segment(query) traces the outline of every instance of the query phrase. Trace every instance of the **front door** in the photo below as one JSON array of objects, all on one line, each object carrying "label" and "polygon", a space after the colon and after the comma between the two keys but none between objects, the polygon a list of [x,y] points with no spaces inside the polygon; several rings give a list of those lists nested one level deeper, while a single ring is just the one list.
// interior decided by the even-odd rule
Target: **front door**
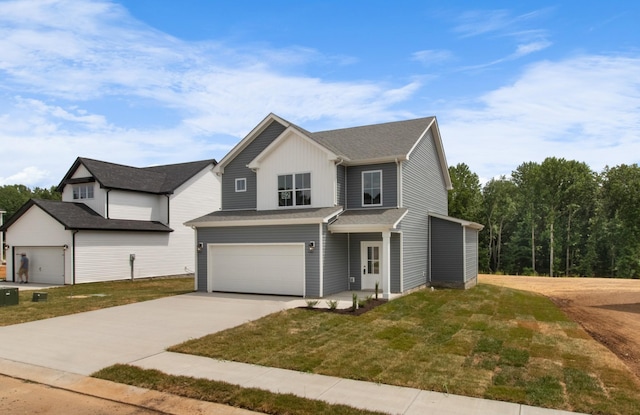
[{"label": "front door", "polygon": [[382,291],[382,282],[381,278],[382,266],[381,262],[382,258],[382,241],[364,242],[361,242],[361,262],[362,276],[361,289],[366,290],[370,289],[373,290],[378,282],[378,287],[381,293]]}]

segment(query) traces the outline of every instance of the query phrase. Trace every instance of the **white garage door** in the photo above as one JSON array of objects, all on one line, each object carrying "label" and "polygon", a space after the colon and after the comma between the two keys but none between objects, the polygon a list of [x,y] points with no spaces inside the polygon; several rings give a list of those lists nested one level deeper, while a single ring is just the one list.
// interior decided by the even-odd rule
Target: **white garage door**
[{"label": "white garage door", "polygon": [[[29,260],[29,282],[49,284],[64,284],[64,258],[65,252],[61,247],[57,246],[55,247],[16,247],[15,252],[18,254],[22,252],[26,253]],[[18,281],[17,273],[19,268],[20,260],[20,255],[16,255],[16,263],[15,267],[16,275],[16,281]]]},{"label": "white garage door", "polygon": [[235,292],[300,296],[304,296],[304,285],[305,265],[304,260],[305,248],[304,244],[215,244],[209,246],[209,291]]}]

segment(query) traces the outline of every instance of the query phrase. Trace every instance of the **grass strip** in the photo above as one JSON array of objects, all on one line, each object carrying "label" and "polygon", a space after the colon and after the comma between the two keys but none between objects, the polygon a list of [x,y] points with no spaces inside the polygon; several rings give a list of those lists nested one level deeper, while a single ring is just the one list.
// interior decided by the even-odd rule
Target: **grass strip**
[{"label": "grass strip", "polygon": [[171,376],[156,370],[143,369],[128,365],[115,365],[93,373],[93,377],[125,384],[168,393],[194,399],[218,403],[268,414],[287,415],[378,415],[382,413],[358,409],[343,405],[330,404],[322,401],[307,399],[290,394],[278,394],[254,388],[245,388],[228,383],[182,376]]}]

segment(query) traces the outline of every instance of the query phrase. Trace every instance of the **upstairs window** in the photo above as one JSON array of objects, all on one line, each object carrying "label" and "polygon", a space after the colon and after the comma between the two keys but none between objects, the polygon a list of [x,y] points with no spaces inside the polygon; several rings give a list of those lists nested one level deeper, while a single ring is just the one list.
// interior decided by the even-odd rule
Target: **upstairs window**
[{"label": "upstairs window", "polygon": [[246,192],[247,187],[246,186],[246,178],[236,178],[235,181],[235,192]]},{"label": "upstairs window", "polygon": [[362,203],[363,206],[382,206],[382,173],[381,169],[376,171],[366,171],[362,173],[362,192],[363,196]]},{"label": "upstairs window", "polygon": [[93,184],[84,184],[82,185],[77,185],[73,187],[73,200],[86,199],[94,199],[94,188]]},{"label": "upstairs window", "polygon": [[311,206],[311,190],[310,173],[300,173],[300,174],[278,175],[278,206],[282,207],[293,206]]}]

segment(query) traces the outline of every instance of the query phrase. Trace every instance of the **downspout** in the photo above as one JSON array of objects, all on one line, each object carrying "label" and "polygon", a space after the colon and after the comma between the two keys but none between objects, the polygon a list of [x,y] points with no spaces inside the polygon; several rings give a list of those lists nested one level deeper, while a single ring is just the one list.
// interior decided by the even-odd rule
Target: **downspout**
[{"label": "downspout", "polygon": [[106,192],[106,199],[105,214],[105,218],[108,219],[109,219],[109,194],[111,190],[112,189],[107,189]]},{"label": "downspout", "polygon": [[72,285],[76,285],[76,264],[75,260],[76,256],[75,257],[76,238],[76,234],[80,231],[76,230],[75,229],[72,233],[72,249],[71,253],[72,257]]},{"label": "downspout", "polygon": [[170,196],[169,194],[165,194],[165,195],[167,199],[167,216],[166,218],[167,220],[166,223],[168,227],[170,224]]}]

